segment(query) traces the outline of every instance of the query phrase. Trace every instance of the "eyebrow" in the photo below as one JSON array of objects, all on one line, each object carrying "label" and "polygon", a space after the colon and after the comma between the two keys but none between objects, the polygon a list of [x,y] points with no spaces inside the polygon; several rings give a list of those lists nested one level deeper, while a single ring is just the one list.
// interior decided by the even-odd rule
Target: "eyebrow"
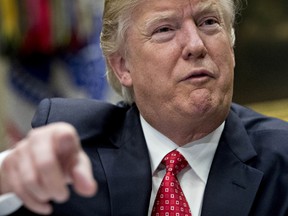
[{"label": "eyebrow", "polygon": [[[146,28],[150,27],[160,22],[165,21],[169,21],[174,20],[180,17],[181,16],[180,13],[174,10],[167,10],[169,11],[164,11],[156,12],[157,13],[153,14],[153,17],[146,20],[145,21],[143,26]],[[221,15],[219,7],[215,2],[208,2],[210,3],[204,2],[205,3],[202,2],[197,5],[195,16],[197,16],[196,17],[201,15],[202,14],[209,13],[213,12],[218,14],[219,16]]]},{"label": "eyebrow", "polygon": [[164,21],[168,21],[173,20],[178,17],[180,16],[174,11],[167,11],[165,12],[161,12],[158,14],[156,13],[152,18],[148,19],[144,22],[144,26],[147,27],[153,26],[154,24]]}]

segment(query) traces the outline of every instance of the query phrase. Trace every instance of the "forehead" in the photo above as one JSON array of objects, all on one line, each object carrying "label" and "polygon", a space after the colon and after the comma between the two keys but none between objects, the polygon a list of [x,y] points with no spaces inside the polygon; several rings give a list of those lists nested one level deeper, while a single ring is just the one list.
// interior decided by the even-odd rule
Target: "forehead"
[{"label": "forehead", "polygon": [[168,10],[178,10],[189,9],[193,12],[199,10],[204,10],[209,8],[213,8],[215,9],[220,7],[220,6],[219,2],[224,0],[142,0],[144,1],[140,1],[138,7],[135,8],[134,13],[135,14],[142,14],[148,12],[155,11],[162,12]]},{"label": "forehead", "polygon": [[134,10],[132,14],[132,23],[138,21],[138,24],[143,25],[149,25],[152,21],[152,23],[156,20],[162,20],[174,18],[178,17],[178,18],[182,17],[183,18],[186,16],[191,17],[203,14],[206,12],[215,12],[223,18],[223,8],[221,8],[221,2],[225,2],[225,0],[142,0]]}]

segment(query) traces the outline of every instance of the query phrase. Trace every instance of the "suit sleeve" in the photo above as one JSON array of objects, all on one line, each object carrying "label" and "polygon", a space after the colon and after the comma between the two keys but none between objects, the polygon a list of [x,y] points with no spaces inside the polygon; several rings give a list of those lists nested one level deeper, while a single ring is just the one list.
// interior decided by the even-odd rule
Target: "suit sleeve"
[{"label": "suit sleeve", "polygon": [[31,124],[33,128],[42,126],[46,124],[47,124],[48,118],[50,112],[51,106],[51,100],[49,99],[45,99],[41,101],[36,111]]}]

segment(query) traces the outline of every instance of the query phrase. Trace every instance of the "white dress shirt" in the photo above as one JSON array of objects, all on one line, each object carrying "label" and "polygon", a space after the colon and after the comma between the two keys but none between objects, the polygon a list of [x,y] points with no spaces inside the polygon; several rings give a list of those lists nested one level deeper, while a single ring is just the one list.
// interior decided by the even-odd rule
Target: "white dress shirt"
[{"label": "white dress shirt", "polygon": [[[201,139],[187,144],[179,148],[179,146],[149,125],[141,115],[141,123],[148,148],[152,170],[152,190],[148,215],[151,215],[152,210],[157,192],[166,171],[164,166],[160,164],[166,154],[175,149],[176,149],[184,156],[188,163],[188,166],[179,173],[177,177],[191,210],[193,216],[200,216],[204,191],[207,181],[212,161],[220,139],[224,126],[225,122],[213,132]],[[21,200],[17,196],[12,193],[11,193],[0,196],[0,215],[7,215],[17,210],[22,204]],[[9,151],[0,153],[0,167],[2,161],[9,153]]]},{"label": "white dress shirt", "polygon": [[200,216],[204,192],[208,177],[213,158],[219,142],[219,140],[223,131],[225,123],[221,124],[217,129],[203,138],[180,147],[168,138],[156,130],[145,121],[143,117],[141,117],[141,122],[149,153],[152,171],[152,190],[148,214],[150,216],[152,210],[157,192],[163,178],[166,172],[165,168],[161,163],[161,162],[165,155],[171,151],[176,149],[184,156],[188,163],[188,166],[177,175],[178,180],[188,203],[193,216]]}]

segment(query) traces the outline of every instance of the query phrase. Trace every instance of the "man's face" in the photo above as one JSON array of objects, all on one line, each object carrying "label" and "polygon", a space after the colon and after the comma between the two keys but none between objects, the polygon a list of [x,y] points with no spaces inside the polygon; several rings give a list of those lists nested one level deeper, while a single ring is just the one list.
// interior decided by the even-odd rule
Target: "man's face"
[{"label": "man's face", "polygon": [[212,114],[217,115],[218,111],[227,113],[231,102],[233,85],[234,56],[233,47],[230,37],[230,32],[224,22],[223,13],[218,0],[146,0],[132,13],[132,24],[128,31],[127,38],[128,54],[122,61],[120,80],[123,84],[134,89],[135,100],[141,113],[149,119],[161,117],[161,115],[172,118],[174,114],[184,117],[197,117]]}]

